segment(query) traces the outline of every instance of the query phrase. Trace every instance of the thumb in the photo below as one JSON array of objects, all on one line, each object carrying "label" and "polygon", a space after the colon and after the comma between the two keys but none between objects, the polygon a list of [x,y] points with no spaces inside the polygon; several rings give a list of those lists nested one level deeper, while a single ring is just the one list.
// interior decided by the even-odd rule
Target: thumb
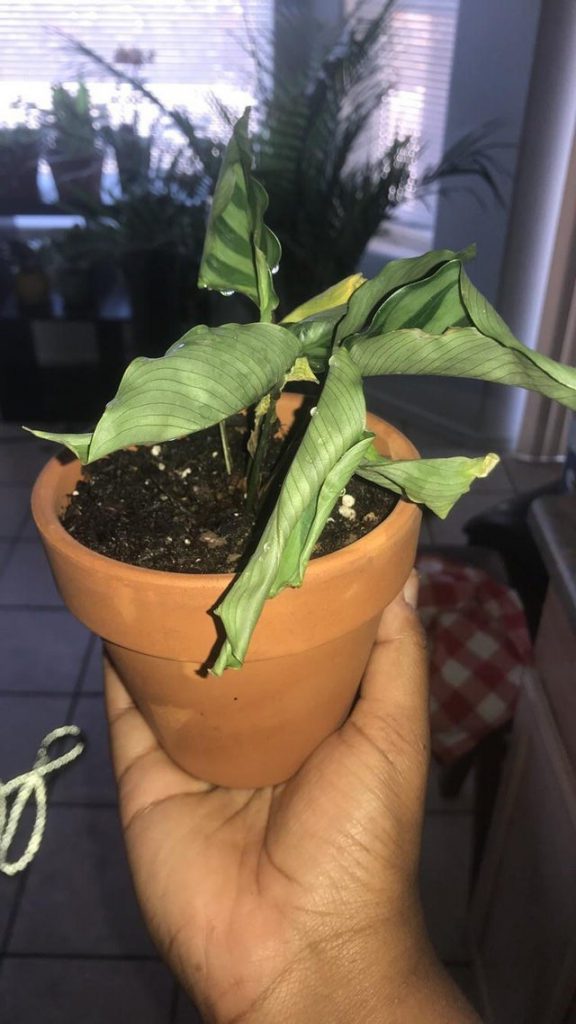
[{"label": "thumb", "polygon": [[422,751],[427,750],[429,745],[428,666],[425,637],[416,610],[418,591],[418,575],[414,570],[409,577],[403,590],[385,610],[381,619],[375,644],[370,657],[361,687],[360,697],[351,717],[380,749],[389,751],[391,743],[401,740]]}]

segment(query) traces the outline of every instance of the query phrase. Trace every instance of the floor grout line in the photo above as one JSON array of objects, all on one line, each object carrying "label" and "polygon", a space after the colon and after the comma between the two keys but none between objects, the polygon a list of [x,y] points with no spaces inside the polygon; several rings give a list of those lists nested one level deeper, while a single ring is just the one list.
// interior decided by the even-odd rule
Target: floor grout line
[{"label": "floor grout line", "polygon": [[76,712],[82,689],[83,683],[85,679],[93,652],[99,639],[93,634],[88,641],[86,648],[82,657],[75,685],[70,697],[70,701],[66,718],[67,724],[71,724],[71,721]]},{"label": "floor grout line", "polygon": [[[73,695],[73,687],[70,687],[65,690],[58,691],[54,690],[46,690],[10,689],[0,689],[0,698],[28,698],[37,699],[46,697],[52,699],[57,698],[64,699]],[[87,696],[93,694],[90,692]]]},{"label": "floor grout line", "polygon": [[36,700],[40,698],[57,699],[65,700],[73,695],[71,687],[69,689],[61,691],[30,690],[16,689],[0,690],[0,698],[18,698]]},{"label": "floor grout line", "polygon": [[102,809],[107,810],[112,810],[117,811],[118,801],[77,800],[62,798],[50,799],[50,808],[61,808],[74,810],[77,809],[98,810]]},{"label": "floor grout line", "polygon": [[70,616],[70,613],[64,604],[41,604],[17,603],[10,603],[8,604],[0,604],[0,611],[5,612],[20,612],[24,611],[37,612],[65,613]]},{"label": "floor grout line", "polygon": [[0,949],[0,962],[9,956],[8,949],[14,930],[29,875],[28,870],[25,871],[18,880],[18,889],[6,923]]},{"label": "floor grout line", "polygon": [[8,952],[4,954],[4,960],[56,960],[117,962],[122,961],[149,963],[163,963],[159,955],[155,956],[151,954],[92,954],[61,952],[40,953],[28,952]]},{"label": "floor grout line", "polygon": [[168,1017],[168,1024],[175,1024],[179,1002],[179,995],[180,987],[178,982],[174,980],[170,1007]]}]

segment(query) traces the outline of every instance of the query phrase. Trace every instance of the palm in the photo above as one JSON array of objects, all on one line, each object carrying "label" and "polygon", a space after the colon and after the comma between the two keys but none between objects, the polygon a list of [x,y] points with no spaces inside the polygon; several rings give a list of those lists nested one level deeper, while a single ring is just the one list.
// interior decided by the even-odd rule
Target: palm
[{"label": "palm", "polygon": [[413,805],[421,806],[425,772],[422,722],[407,725],[394,715],[382,715],[377,736],[374,732],[374,700],[363,696],[347,724],[323,744],[294,778],[283,785],[256,790],[228,790],[197,781],[175,766],[159,747],[145,722],[130,701],[113,670],[107,666],[107,686],[114,755],[128,850],[137,890],[152,933],[171,965],[209,1002],[236,1013],[246,1011],[304,955],[311,942],[322,942],[325,926],[334,932],[334,919],[342,920],[347,930],[374,917],[374,907],[390,904],[413,880],[419,821]]}]

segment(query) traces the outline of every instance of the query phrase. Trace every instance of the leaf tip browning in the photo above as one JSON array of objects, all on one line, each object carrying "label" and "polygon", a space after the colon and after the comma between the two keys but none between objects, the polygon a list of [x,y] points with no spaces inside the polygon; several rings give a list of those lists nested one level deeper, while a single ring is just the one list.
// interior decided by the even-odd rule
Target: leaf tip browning
[{"label": "leaf tip browning", "polygon": [[495,453],[488,453],[484,458],[480,469],[477,475],[481,478],[484,478],[488,476],[500,461],[500,456]]}]

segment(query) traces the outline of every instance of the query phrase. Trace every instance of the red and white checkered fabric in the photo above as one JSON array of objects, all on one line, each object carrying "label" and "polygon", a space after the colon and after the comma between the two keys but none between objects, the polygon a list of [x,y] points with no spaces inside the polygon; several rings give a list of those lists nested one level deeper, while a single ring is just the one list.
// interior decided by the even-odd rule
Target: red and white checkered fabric
[{"label": "red and white checkered fabric", "polygon": [[522,681],[532,662],[531,642],[521,602],[516,593],[480,569],[468,565],[449,562],[439,557],[422,556],[416,564],[420,575],[419,612],[428,640],[430,660],[432,752],[444,763],[454,761],[475,746],[480,740],[512,717]]}]

